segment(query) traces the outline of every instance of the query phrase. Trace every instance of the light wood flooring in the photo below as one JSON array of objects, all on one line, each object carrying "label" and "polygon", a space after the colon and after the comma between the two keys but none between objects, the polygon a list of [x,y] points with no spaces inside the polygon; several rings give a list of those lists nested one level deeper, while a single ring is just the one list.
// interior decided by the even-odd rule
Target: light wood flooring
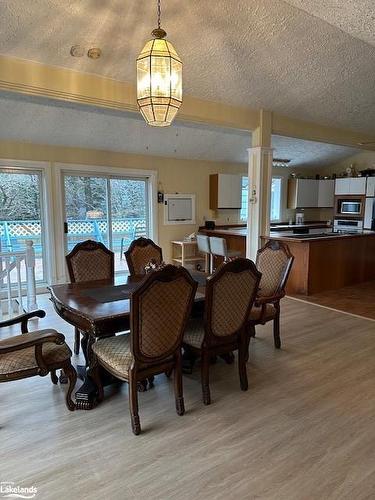
[{"label": "light wood flooring", "polygon": [[[184,376],[186,416],[177,417],[174,407],[172,383],[163,376],[157,377],[154,389],[140,395],[140,414],[143,433],[137,437],[131,434],[126,385],[106,391],[106,400],[93,411],[67,412],[63,399],[64,386],[53,386],[47,376],[0,384],[0,481],[12,481],[22,486],[38,487],[37,499],[49,500],[76,499],[125,500],[129,499],[166,500],[211,499],[318,500],[327,499],[354,500],[375,499],[375,323],[286,298],[282,304],[282,326],[283,350],[274,350],[270,326],[260,327],[252,346],[248,365],[249,391],[240,392],[236,364],[229,366],[220,361],[211,367],[212,406],[206,407],[202,404],[198,369],[190,376]],[[48,310],[47,318],[39,321],[39,327],[54,327],[67,335],[68,342],[72,345],[72,329],[53,313],[47,300],[43,299],[42,306]]]},{"label": "light wood flooring", "polygon": [[316,304],[372,319],[375,320],[375,281],[371,281],[352,286],[344,287],[340,289],[322,292],[308,296],[302,296],[296,295],[296,297]]}]

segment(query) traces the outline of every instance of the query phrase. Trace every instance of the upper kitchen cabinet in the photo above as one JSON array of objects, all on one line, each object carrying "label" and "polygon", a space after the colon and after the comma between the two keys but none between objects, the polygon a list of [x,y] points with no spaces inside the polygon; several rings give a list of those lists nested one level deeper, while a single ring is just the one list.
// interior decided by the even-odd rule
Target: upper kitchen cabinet
[{"label": "upper kitchen cabinet", "polygon": [[369,197],[375,197],[375,177],[368,177],[367,180],[366,196]]},{"label": "upper kitchen cabinet", "polygon": [[319,179],[318,196],[318,208],[329,208],[334,206],[334,201],[335,181],[330,179]]},{"label": "upper kitchen cabinet", "polygon": [[210,177],[210,182],[209,186],[210,192],[210,209],[214,210],[219,209],[240,209],[241,205],[242,179],[240,175],[226,174],[212,174]]},{"label": "upper kitchen cabinet", "polygon": [[289,179],[288,184],[288,208],[294,209],[299,208],[317,208],[334,207],[334,180],[298,179]]},{"label": "upper kitchen cabinet", "polygon": [[364,195],[366,192],[366,177],[348,177],[346,178],[342,178],[336,179],[335,188],[335,195]]}]

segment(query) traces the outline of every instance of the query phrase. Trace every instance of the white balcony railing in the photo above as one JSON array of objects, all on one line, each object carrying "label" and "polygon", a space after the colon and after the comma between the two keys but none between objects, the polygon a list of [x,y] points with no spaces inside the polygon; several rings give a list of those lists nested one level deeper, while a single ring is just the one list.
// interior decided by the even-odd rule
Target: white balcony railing
[{"label": "white balcony railing", "polygon": [[[36,298],[35,267],[35,253],[32,240],[26,240],[26,247],[24,251],[4,252],[0,252],[0,281],[1,285],[0,298],[0,317],[4,319],[4,316],[11,317],[22,313],[26,311],[32,311],[38,308]],[[26,305],[24,300],[26,296]]]}]

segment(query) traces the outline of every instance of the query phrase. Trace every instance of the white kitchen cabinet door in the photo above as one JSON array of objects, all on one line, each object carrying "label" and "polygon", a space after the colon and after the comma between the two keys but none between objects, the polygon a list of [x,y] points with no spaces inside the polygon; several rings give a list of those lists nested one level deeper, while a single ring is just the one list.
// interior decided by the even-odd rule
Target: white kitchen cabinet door
[{"label": "white kitchen cabinet door", "polygon": [[366,192],[366,178],[364,177],[359,177],[357,178],[350,178],[350,190],[349,194],[356,195],[364,195]]},{"label": "white kitchen cabinet door", "polygon": [[340,178],[335,180],[335,194],[338,195],[345,195],[350,194],[350,178]]},{"label": "white kitchen cabinet door", "polygon": [[372,221],[374,215],[374,210],[375,198],[366,198],[365,208],[364,221],[364,229],[371,229]]},{"label": "white kitchen cabinet door", "polygon": [[318,195],[319,181],[312,179],[297,179],[297,197],[296,208],[308,208],[312,207],[314,208],[318,206]]},{"label": "white kitchen cabinet door", "polygon": [[229,174],[218,174],[218,209],[224,209],[228,208],[233,209],[241,209],[241,176],[237,175]]},{"label": "white kitchen cabinet door", "polygon": [[323,208],[328,207],[333,207],[334,205],[335,180],[323,179],[319,181],[318,194],[318,206]]},{"label": "white kitchen cabinet door", "polygon": [[368,177],[367,179],[367,183],[366,196],[369,197],[374,197],[375,195],[375,177]]}]

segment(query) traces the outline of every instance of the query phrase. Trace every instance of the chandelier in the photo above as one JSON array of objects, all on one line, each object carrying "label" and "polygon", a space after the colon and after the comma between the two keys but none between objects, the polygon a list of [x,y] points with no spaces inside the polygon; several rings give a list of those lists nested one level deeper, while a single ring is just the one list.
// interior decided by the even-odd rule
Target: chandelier
[{"label": "chandelier", "polygon": [[154,126],[169,126],[175,117],[182,102],[182,62],[172,44],[168,41],[164,39],[167,35],[165,31],[161,28],[161,13],[160,0],[157,0],[157,9],[158,27],[151,32],[154,38],[147,42],[136,61],[137,71],[137,102],[141,113],[148,124]]}]

